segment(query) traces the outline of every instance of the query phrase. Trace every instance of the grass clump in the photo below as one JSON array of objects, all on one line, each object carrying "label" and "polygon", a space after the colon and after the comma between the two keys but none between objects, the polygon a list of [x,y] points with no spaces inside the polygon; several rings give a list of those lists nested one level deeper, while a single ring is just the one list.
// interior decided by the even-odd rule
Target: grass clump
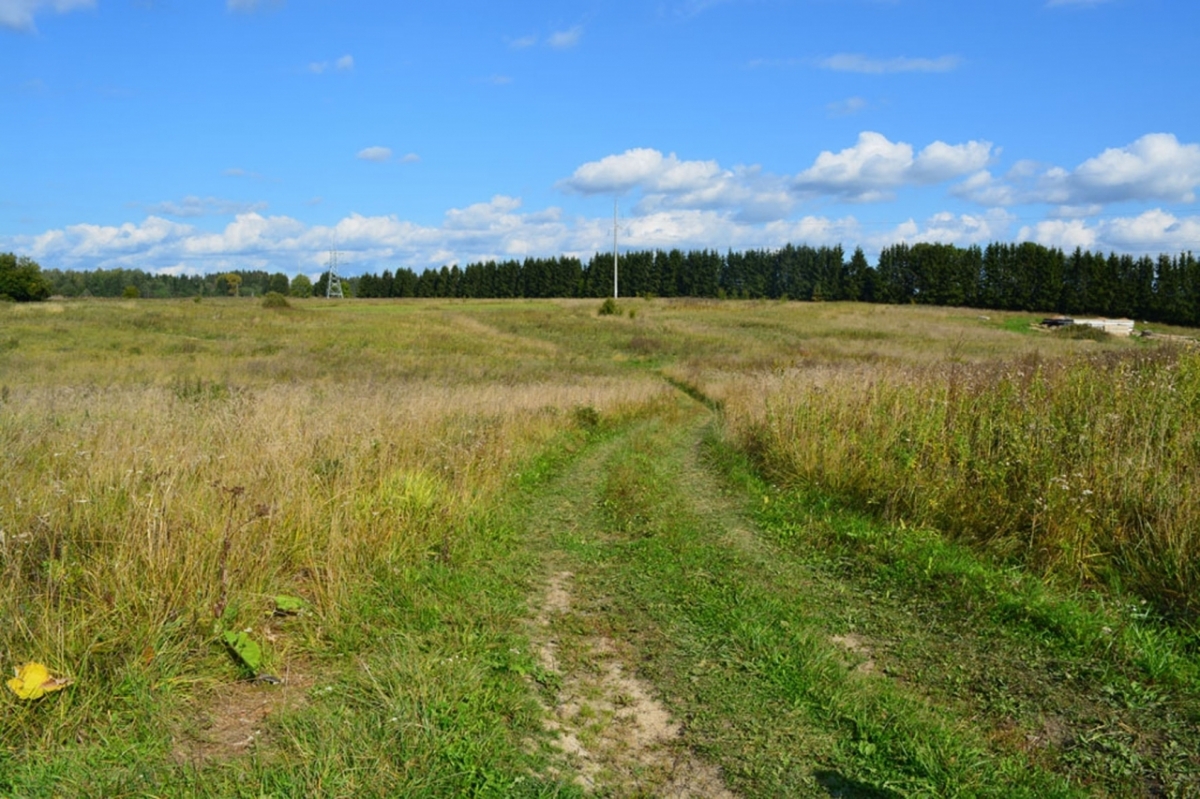
[{"label": "grass clump", "polygon": [[597,312],[599,316],[617,316],[621,315],[621,310],[618,304],[614,298],[609,297],[604,300]]},{"label": "grass clump", "polygon": [[278,292],[272,291],[265,294],[261,304],[264,309],[287,309],[292,307],[286,296]]}]

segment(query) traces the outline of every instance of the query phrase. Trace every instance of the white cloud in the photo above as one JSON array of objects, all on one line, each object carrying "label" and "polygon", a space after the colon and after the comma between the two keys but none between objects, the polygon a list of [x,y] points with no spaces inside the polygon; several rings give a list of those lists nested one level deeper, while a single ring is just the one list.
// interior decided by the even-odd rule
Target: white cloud
[{"label": "white cloud", "polygon": [[409,164],[413,163],[417,163],[421,160],[418,154],[410,152],[406,154],[399,159],[401,163]]},{"label": "white cloud", "polygon": [[831,56],[821,60],[818,65],[827,70],[865,74],[882,74],[911,72],[936,73],[954,71],[961,63],[961,58],[953,55],[947,55],[935,58],[911,58],[905,57],[883,58],[873,58],[865,55],[844,53]]},{"label": "white cloud", "polygon": [[508,43],[509,47],[513,49],[526,49],[532,47],[537,44],[538,39],[537,36],[529,35],[510,40]]},{"label": "white cloud", "polygon": [[913,244],[922,242],[954,244],[958,246],[981,245],[995,241],[1007,240],[1011,226],[1015,218],[1004,210],[992,210],[982,214],[956,214],[946,211],[933,214],[921,225],[911,218],[888,231],[867,236],[863,244],[865,250],[875,253],[888,246],[899,243]]},{"label": "white cloud", "polygon": [[569,49],[575,47],[579,42],[582,36],[583,30],[582,26],[576,25],[566,30],[554,32],[548,37],[546,42],[549,47],[556,49]]},{"label": "white cloud", "polygon": [[860,97],[855,96],[842,100],[827,104],[826,108],[830,116],[837,117],[849,116],[858,113],[867,108],[867,101]]},{"label": "white cloud", "polygon": [[982,170],[970,176],[964,181],[951,189],[951,194],[988,207],[999,207],[1012,205],[1017,202],[1017,193],[1012,185],[996,178],[987,170]]},{"label": "white cloud", "polygon": [[0,0],[0,26],[19,31],[31,32],[35,30],[35,15],[47,10],[59,13],[65,13],[76,9],[93,7],[96,0]]},{"label": "white cloud", "polygon": [[564,187],[584,194],[619,193],[637,187],[652,192],[667,192],[697,189],[722,172],[716,161],[682,161],[673,153],[665,157],[657,150],[646,148],[633,148],[620,155],[610,155],[598,161],[583,164],[563,183]]},{"label": "white cloud", "polygon": [[352,55],[347,54],[339,58],[332,62],[326,61],[310,62],[307,68],[310,73],[317,74],[322,74],[331,69],[344,72],[353,70],[355,62]]},{"label": "white cloud", "polygon": [[608,194],[623,194],[636,189],[643,195],[638,207],[640,213],[649,213],[664,209],[707,209],[732,210],[742,219],[758,221],[781,218],[790,211],[795,202],[783,179],[762,173],[757,167],[722,168],[716,161],[683,161],[673,153],[665,156],[656,149],[636,148],[581,165],[570,177],[559,184],[560,188],[585,195]]},{"label": "white cloud", "polygon": [[1111,148],[1070,170],[1059,167],[1040,167],[1029,161],[1018,162],[1002,181],[986,173],[976,174],[954,189],[955,194],[985,205],[1009,205],[1019,203],[1049,203],[1066,206],[1086,206],[1133,201],[1194,202],[1200,181],[1200,144],[1181,144],[1173,134],[1156,133],[1145,135],[1125,147]]},{"label": "white cloud", "polygon": [[[449,263],[568,254],[586,258],[611,246],[611,217],[567,217],[558,207],[526,212],[517,198],[498,194],[489,201],[447,211],[440,225],[421,225],[391,216],[349,215],[331,226],[312,226],[290,217],[244,213],[219,229],[207,230],[154,216],[121,226],[74,225],[33,236],[0,237],[0,250],[28,254],[47,268],[81,269],[121,268],[211,273],[235,268],[307,273],[320,271],[333,241],[345,255],[349,273],[407,267],[417,270]],[[787,243],[862,245],[870,256],[892,243],[940,242],[967,245],[1010,240],[1015,217],[1001,209],[978,214],[937,213],[920,223],[910,220],[877,233],[866,232],[854,217],[809,216],[758,223],[747,222],[731,212],[712,209],[663,208],[622,218],[622,248],[736,249],[775,248]],[[1179,218],[1157,208],[1137,216],[1112,219],[1091,224],[1082,219],[1048,220],[1021,228],[1017,238],[1049,245],[1154,254],[1192,248],[1200,238],[1200,217]]]},{"label": "white cloud", "polygon": [[1064,179],[1070,202],[1110,202],[1127,200],[1148,199],[1176,202],[1193,202],[1196,198],[1195,189],[1200,183],[1200,144],[1182,145],[1173,134],[1146,134],[1126,147],[1108,149],[1098,156],[1086,161]]},{"label": "white cloud", "polygon": [[1085,219],[1049,220],[1022,227],[1018,233],[1018,240],[1026,240],[1070,250],[1076,247],[1136,254],[1157,254],[1194,250],[1200,239],[1200,216],[1178,217],[1157,207],[1135,216],[1112,217],[1089,224]]},{"label": "white cloud", "polygon": [[392,151],[390,148],[381,146],[373,146],[362,149],[357,153],[356,158],[367,161],[382,163],[389,161],[392,156]]},{"label": "white cloud", "polygon": [[957,146],[938,141],[931,144],[914,157],[912,144],[892,142],[880,133],[867,131],[860,134],[856,145],[836,153],[825,151],[819,155],[812,166],[798,175],[794,183],[796,189],[806,193],[831,195],[858,202],[867,202],[891,199],[896,188],[908,184],[924,185],[936,183],[981,169],[992,157],[993,144],[983,141],[971,141]]},{"label": "white cloud", "polygon": [[215,215],[224,215],[228,216],[263,210],[268,206],[266,202],[251,203],[227,200],[211,197],[202,198],[194,195],[190,195],[177,202],[168,201],[149,206],[146,210],[151,214],[188,218]]},{"label": "white cloud", "polygon": [[1047,246],[1059,248],[1069,252],[1077,248],[1088,249],[1094,248],[1096,243],[1096,231],[1080,219],[1065,220],[1057,219],[1039,222],[1031,226],[1023,226],[1018,232],[1017,237],[1018,241],[1033,241]]},{"label": "white cloud", "polygon": [[[406,267],[419,270],[447,263],[566,254],[586,258],[611,246],[611,218],[566,217],[558,207],[525,212],[519,199],[498,194],[489,201],[447,211],[440,225],[423,226],[391,216],[348,215],[332,226],[309,226],[292,217],[244,213],[220,229],[208,230],[151,216],[141,223],[117,226],[75,225],[34,236],[0,238],[0,248],[30,255],[47,268],[84,269],[121,267],[149,271],[168,269],[211,273],[236,268],[305,273],[320,270],[333,240],[345,255],[351,271]],[[748,224],[729,212],[701,209],[662,209],[622,220],[621,246],[631,248],[724,248],[777,247],[787,243],[837,244],[860,234],[854,218],[836,219],[810,216],[799,220],[777,220],[764,224]]]}]

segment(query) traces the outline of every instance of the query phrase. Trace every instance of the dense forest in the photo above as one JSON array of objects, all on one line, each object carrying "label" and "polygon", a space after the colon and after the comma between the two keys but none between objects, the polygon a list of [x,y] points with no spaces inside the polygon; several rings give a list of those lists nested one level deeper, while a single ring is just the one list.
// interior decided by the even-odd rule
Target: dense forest
[{"label": "dense forest", "polygon": [[[848,259],[841,247],[786,246],[780,249],[735,252],[660,250],[621,253],[619,262],[621,296],[800,299],[932,304],[995,309],[1097,315],[1200,326],[1200,262],[1191,253],[1153,257],[1095,253],[1077,249],[1072,253],[1031,243],[963,247],[926,243],[894,245],[883,250],[873,266],[859,248]],[[342,280],[347,296],[380,298],[397,297],[498,298],[601,297],[613,294],[612,254],[598,253],[586,262],[571,257],[537,258],[447,266],[418,273],[406,267]],[[182,297],[235,294],[259,296],[271,291],[302,296],[325,294],[326,274],[314,283],[302,275],[290,280],[282,273],[239,271],[203,276],[171,276],[132,270],[66,271],[51,269],[41,272],[51,294],[70,297],[99,296]]]}]

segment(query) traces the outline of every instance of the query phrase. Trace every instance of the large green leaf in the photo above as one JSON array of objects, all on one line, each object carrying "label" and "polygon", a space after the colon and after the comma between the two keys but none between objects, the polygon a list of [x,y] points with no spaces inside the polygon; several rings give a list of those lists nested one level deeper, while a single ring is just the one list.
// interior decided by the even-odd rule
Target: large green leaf
[{"label": "large green leaf", "polygon": [[262,664],[262,650],[259,644],[252,639],[246,631],[224,631],[223,637],[224,642],[239,661],[253,673],[257,673]]}]

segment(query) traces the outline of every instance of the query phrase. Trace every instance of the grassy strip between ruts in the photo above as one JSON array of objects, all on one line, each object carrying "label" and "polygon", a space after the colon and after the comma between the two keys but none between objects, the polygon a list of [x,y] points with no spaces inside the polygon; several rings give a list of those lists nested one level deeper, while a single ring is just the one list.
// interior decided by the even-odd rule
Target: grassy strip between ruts
[{"label": "grassy strip between ruts", "polygon": [[[637,651],[639,673],[654,682],[687,729],[686,742],[721,766],[731,786],[747,795],[956,796],[1185,795],[1197,785],[1192,663],[1156,626],[1094,610],[1019,578],[1011,590],[998,590],[1014,575],[991,569],[960,549],[936,543],[925,533],[900,530],[836,509],[814,518],[810,497],[772,495],[736,456],[711,439],[705,450],[718,461],[733,499],[715,500],[720,484],[699,465],[695,425],[649,425],[617,450],[595,495],[589,534],[578,523],[559,540],[577,560],[585,623]],[[736,531],[752,525],[739,513],[751,495],[765,536]],[[965,586],[966,595],[937,585]]]}]

